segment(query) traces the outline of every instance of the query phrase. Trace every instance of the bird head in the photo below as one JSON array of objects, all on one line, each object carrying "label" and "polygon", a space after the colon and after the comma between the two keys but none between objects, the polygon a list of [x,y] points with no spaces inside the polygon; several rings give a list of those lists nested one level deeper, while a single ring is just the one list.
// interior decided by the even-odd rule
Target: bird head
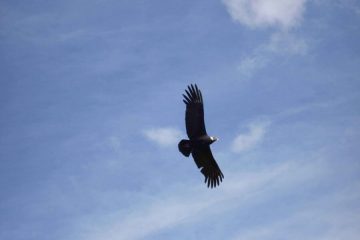
[{"label": "bird head", "polygon": [[211,136],[210,138],[211,142],[212,143],[218,140],[220,140],[216,137]]}]

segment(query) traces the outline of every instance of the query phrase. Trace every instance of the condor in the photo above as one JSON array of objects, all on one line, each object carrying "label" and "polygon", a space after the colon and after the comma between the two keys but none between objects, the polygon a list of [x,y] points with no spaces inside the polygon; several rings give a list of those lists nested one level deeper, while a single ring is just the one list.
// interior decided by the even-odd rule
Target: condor
[{"label": "condor", "polygon": [[205,177],[205,182],[207,186],[212,188],[217,186],[223,181],[224,176],[214,158],[211,151],[210,146],[212,143],[218,140],[216,137],[210,136],[206,132],[204,120],[204,110],[202,94],[196,85],[191,84],[186,91],[186,95],[183,94],[183,101],[186,105],[186,112],[185,116],[186,130],[189,140],[182,139],[178,145],[179,150],[184,156],[189,157],[191,153],[197,166]]}]

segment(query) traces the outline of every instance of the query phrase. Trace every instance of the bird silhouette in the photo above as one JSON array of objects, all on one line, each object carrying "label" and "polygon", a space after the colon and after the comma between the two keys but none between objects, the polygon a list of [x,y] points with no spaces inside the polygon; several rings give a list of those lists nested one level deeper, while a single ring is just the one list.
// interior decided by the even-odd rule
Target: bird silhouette
[{"label": "bird silhouette", "polygon": [[204,119],[204,107],[202,94],[196,85],[191,84],[185,91],[183,102],[186,104],[186,112],[185,116],[186,130],[189,140],[183,139],[179,142],[178,146],[179,150],[184,156],[189,157],[191,153],[197,166],[205,177],[205,182],[207,186],[212,188],[217,186],[223,181],[224,176],[214,158],[211,151],[210,145],[219,139],[208,135],[206,131]]}]

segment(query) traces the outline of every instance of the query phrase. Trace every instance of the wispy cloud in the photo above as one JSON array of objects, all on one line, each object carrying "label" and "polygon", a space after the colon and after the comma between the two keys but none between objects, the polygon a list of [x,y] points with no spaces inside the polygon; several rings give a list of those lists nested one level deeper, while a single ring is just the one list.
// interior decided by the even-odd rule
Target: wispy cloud
[{"label": "wispy cloud", "polygon": [[295,55],[304,55],[307,53],[308,45],[305,39],[295,35],[288,32],[277,32],[273,34],[272,33],[270,40],[264,47],[267,51],[269,51],[279,53],[285,53]]},{"label": "wispy cloud", "polygon": [[248,56],[243,57],[238,66],[239,72],[245,76],[249,77],[259,70],[267,66],[267,65],[275,56],[284,54],[291,55],[306,55],[308,48],[308,44],[305,39],[292,33],[293,28],[301,24],[302,16],[305,10],[306,0],[260,0],[256,1],[246,0],[223,0],[224,3],[231,17],[236,21],[248,27],[253,28],[273,27],[275,32],[271,34],[269,40],[265,43],[259,46]]},{"label": "wispy cloud", "polygon": [[143,132],[145,136],[147,139],[152,141],[159,145],[164,147],[173,145],[177,143],[180,139],[182,136],[182,132],[179,130],[175,128],[171,127],[160,127],[158,128],[154,128],[148,129]]},{"label": "wispy cloud", "polygon": [[268,122],[257,122],[249,124],[248,128],[248,132],[239,134],[234,140],[232,144],[232,151],[236,153],[238,153],[249,150],[253,148],[261,142],[263,138],[270,123]]},{"label": "wispy cloud", "polygon": [[240,23],[253,28],[257,27],[272,26],[278,27],[286,29],[290,28],[297,25],[301,21],[305,6],[306,0],[260,0],[256,1],[248,0],[222,0],[232,18]]},{"label": "wispy cloud", "polygon": [[249,174],[237,176],[242,181],[233,179],[235,176],[230,176],[228,180],[233,183],[215,190],[222,192],[222,194],[218,194],[214,197],[208,198],[210,194],[202,191],[197,187],[192,187],[184,189],[184,186],[176,189],[176,191],[165,195],[170,196],[157,201],[155,197],[145,209],[132,211],[132,213],[107,226],[103,226],[103,229],[97,233],[91,233],[94,240],[101,239],[139,239],[164,229],[176,226],[176,224],[187,222],[192,218],[193,221],[196,216],[202,216],[199,212],[203,211],[207,212],[211,211],[211,207],[220,201],[226,200],[234,196],[247,196],[251,188],[258,188],[271,179],[282,172],[283,167],[270,170],[268,173],[260,176]]},{"label": "wispy cloud", "polygon": [[219,192],[216,194],[201,187],[179,185],[172,188],[167,188],[165,193],[158,193],[147,198],[151,201],[146,203],[146,207],[140,207],[131,210],[129,214],[115,217],[112,222],[102,225],[98,225],[97,228],[87,228],[88,232],[84,234],[85,238],[94,240],[103,239],[141,239],[166,229],[173,228],[181,224],[187,224],[197,222],[208,216],[228,211],[230,209],[238,209],[244,207],[249,203],[256,203],[261,204],[261,202],[273,197],[281,190],[287,191],[297,185],[314,180],[314,178],[321,177],[327,169],[320,161],[315,161],[310,164],[302,164],[294,162],[286,162],[270,167],[257,170],[253,172],[240,172],[235,170],[227,174],[227,179],[220,189],[214,189]]},{"label": "wispy cloud", "polygon": [[341,98],[336,98],[328,101],[320,102],[313,102],[313,103],[296,106],[282,111],[272,116],[271,115],[272,120],[279,118],[284,118],[298,114],[309,111],[319,109],[324,109],[338,106],[347,102],[351,101],[351,96],[347,96],[349,97]]},{"label": "wispy cloud", "polygon": [[266,56],[259,54],[254,54],[254,55],[246,57],[241,60],[239,66],[238,64],[237,71],[238,69],[240,73],[247,77],[249,77],[255,73],[258,70],[266,66],[269,60]]},{"label": "wispy cloud", "polygon": [[240,62],[238,66],[239,72],[245,76],[249,77],[253,75],[256,71],[260,70],[266,67],[271,60],[277,57],[282,55],[295,56],[305,56],[308,52],[308,41],[305,39],[293,33],[286,31],[280,31],[272,34],[267,42],[257,47],[250,55],[243,58]]},{"label": "wispy cloud", "polygon": [[[353,210],[350,206],[357,203],[360,198],[360,194],[354,190],[359,186],[358,183],[354,183],[349,186],[334,193],[330,194],[326,194],[308,204],[303,206],[297,211],[285,218],[279,220],[266,223],[239,233],[232,239],[237,240],[281,239],[284,235],[292,239],[325,239],[329,240],[342,239],[348,239],[353,240],[358,239],[360,232],[358,225],[360,218],[359,209]],[[325,227],[324,231],[313,232],[315,227],[319,227],[318,229]]]}]

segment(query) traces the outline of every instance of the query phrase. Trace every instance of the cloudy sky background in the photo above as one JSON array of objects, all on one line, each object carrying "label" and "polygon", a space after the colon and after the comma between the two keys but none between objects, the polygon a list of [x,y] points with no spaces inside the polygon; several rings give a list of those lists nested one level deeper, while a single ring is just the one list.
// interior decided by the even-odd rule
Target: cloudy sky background
[{"label": "cloudy sky background", "polygon": [[[132,1],[128,0],[60,1],[0,1],[0,239],[18,240],[61,239],[71,240],[134,239],[232,239],[237,240],[278,239],[354,240],[360,238],[360,126],[360,4],[354,0],[266,0]],[[207,189],[192,159],[185,158],[177,151],[177,142],[185,136],[183,103],[181,97],[186,85],[195,82],[203,91],[207,131],[221,140],[212,145],[214,155],[225,176],[224,182],[217,189]]]}]

